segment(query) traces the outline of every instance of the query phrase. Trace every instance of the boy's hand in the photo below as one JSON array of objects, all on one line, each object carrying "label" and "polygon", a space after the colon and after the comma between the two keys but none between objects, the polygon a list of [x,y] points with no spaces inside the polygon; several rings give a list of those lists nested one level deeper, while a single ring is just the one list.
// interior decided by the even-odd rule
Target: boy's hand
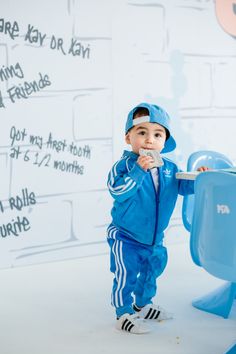
[{"label": "boy's hand", "polygon": [[150,156],[139,156],[138,160],[137,158],[137,163],[145,170],[147,171],[150,167],[150,166],[153,161],[152,157]]},{"label": "boy's hand", "polygon": [[211,169],[206,166],[202,166],[198,168],[197,171],[203,172]]}]

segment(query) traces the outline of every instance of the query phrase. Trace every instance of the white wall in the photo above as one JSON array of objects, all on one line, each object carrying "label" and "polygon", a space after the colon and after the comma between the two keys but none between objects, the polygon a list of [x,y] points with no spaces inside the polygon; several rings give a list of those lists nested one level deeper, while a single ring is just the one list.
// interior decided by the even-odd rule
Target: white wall
[{"label": "white wall", "polygon": [[[0,197],[0,228],[0,267],[8,267],[84,256],[106,251],[105,236],[106,227],[110,220],[111,199],[106,189],[107,174],[112,164],[122,153],[124,146],[124,126],[127,113],[133,106],[142,101],[154,102],[161,105],[170,113],[178,148],[170,156],[184,169],[189,153],[201,149],[211,149],[220,151],[236,162],[235,136],[236,128],[236,39],[235,27],[224,27],[233,11],[229,1],[217,16],[215,7],[221,2],[210,0],[142,0],[70,0],[32,1],[0,0],[1,15],[0,26],[0,162],[1,174]],[[167,234],[169,239],[183,232],[179,201]],[[26,94],[27,98],[17,97],[14,85],[21,93],[35,80],[39,83],[41,76],[45,79],[38,91]],[[55,169],[54,160],[75,165],[71,172]],[[15,73],[7,77],[7,68],[15,67]],[[18,203],[18,209],[9,203],[11,197]],[[30,140],[31,134],[38,137],[37,144]],[[49,143],[50,132],[56,144]],[[14,225],[18,231],[18,236],[13,236]],[[83,174],[78,174],[79,168],[75,166],[82,166]],[[59,49],[51,49],[59,42]],[[72,154],[71,147],[79,156]],[[6,224],[9,228],[6,237]]]}]

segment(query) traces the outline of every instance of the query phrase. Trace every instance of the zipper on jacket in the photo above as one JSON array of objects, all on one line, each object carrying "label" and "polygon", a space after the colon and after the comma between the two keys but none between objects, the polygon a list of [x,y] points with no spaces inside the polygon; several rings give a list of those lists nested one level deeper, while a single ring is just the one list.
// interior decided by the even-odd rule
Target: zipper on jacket
[{"label": "zipper on jacket", "polygon": [[158,223],[159,200],[160,192],[160,187],[161,183],[160,178],[160,168],[157,168],[158,174],[158,186],[157,190],[156,190],[152,175],[151,176],[151,171],[150,173],[153,185],[154,191],[155,191],[156,207],[156,213],[155,228],[153,237],[153,241],[152,245],[155,245],[156,236]]}]

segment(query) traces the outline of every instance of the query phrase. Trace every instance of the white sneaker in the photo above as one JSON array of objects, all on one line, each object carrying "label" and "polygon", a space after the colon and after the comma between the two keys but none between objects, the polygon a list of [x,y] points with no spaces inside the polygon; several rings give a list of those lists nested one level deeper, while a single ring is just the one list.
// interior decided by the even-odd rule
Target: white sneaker
[{"label": "white sneaker", "polygon": [[117,329],[129,332],[135,334],[142,334],[147,333],[151,331],[150,327],[147,325],[143,318],[141,318],[136,314],[130,314],[126,313],[123,315],[118,319],[117,318],[116,327]]},{"label": "white sneaker", "polygon": [[172,313],[168,313],[166,310],[161,307],[154,304],[149,304],[145,306],[140,310],[141,311],[135,312],[142,318],[151,320],[155,320],[159,321],[171,319],[173,318],[173,314]]}]

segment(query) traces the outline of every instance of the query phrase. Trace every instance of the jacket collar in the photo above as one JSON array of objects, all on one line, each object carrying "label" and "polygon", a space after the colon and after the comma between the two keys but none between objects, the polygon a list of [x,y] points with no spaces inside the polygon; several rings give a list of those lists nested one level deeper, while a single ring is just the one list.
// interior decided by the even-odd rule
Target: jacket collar
[{"label": "jacket collar", "polygon": [[123,155],[124,157],[127,156],[134,160],[137,160],[139,156],[138,154],[137,154],[132,151],[124,150]]}]

